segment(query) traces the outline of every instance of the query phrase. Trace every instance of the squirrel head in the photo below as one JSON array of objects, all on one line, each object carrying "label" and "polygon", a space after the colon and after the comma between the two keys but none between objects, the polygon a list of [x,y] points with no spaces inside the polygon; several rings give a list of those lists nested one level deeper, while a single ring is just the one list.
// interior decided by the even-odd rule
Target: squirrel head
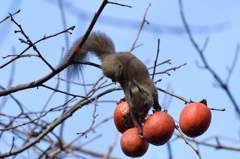
[{"label": "squirrel head", "polygon": [[131,111],[137,115],[139,119],[143,119],[147,116],[148,112],[153,105],[153,98],[149,92],[142,87],[134,80],[133,81],[135,85],[131,86],[131,84],[129,84],[129,88],[130,100],[132,107],[131,106]]}]

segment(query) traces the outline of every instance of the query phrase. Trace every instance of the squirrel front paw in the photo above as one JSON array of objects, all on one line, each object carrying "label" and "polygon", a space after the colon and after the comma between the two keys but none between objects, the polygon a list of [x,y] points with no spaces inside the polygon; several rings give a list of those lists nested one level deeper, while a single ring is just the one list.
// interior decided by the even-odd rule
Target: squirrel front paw
[{"label": "squirrel front paw", "polygon": [[142,132],[143,132],[141,127],[138,128],[139,135],[138,136],[143,140],[145,140],[142,134]]},{"label": "squirrel front paw", "polygon": [[112,79],[112,82],[114,82],[116,86],[116,84],[116,80]]}]

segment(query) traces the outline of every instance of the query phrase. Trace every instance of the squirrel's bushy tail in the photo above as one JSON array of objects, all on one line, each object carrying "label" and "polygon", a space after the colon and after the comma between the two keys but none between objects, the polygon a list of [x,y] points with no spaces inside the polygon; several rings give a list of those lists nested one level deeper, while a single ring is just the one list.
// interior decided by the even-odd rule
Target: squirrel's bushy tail
[{"label": "squirrel's bushy tail", "polygon": [[[89,35],[89,36],[82,47],[81,49],[80,47],[81,52],[77,52],[77,54],[74,59],[74,61],[86,61],[88,56],[88,53],[92,53],[96,56],[102,61],[105,55],[115,53],[115,50],[114,45],[112,41],[105,33],[99,32],[94,32]],[[68,79],[78,77],[81,70],[82,71],[83,66],[80,64],[71,64],[67,69],[67,75]],[[64,61],[68,60],[68,59],[72,53],[74,53],[76,46],[80,41],[82,39],[79,39],[75,41],[72,48],[68,50],[64,59]]]}]

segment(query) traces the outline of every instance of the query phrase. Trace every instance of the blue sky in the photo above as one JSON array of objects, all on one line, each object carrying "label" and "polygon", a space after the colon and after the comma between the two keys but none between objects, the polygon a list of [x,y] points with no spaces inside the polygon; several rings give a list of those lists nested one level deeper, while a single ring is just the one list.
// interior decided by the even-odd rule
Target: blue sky
[{"label": "blue sky", "polygon": [[[145,24],[136,45],[144,44],[131,52],[149,67],[153,65],[157,50],[157,39],[161,38],[161,44],[158,62],[171,59],[171,65],[167,64],[158,67],[157,72],[186,63],[188,64],[175,71],[170,71],[170,77],[166,74],[158,75],[154,78],[163,80],[156,85],[164,90],[170,87],[170,91],[188,100],[199,101],[205,98],[208,102],[208,106],[212,108],[225,108],[226,112],[212,111],[212,121],[208,131],[195,140],[199,141],[215,136],[231,138],[239,141],[239,119],[231,102],[224,91],[219,87],[210,73],[206,70],[201,68],[203,64],[200,57],[191,43],[186,33],[180,15],[178,0],[144,1],[133,0],[129,1],[116,1],[116,2],[132,6],[131,8],[108,4],[103,11],[93,30],[106,32],[115,43],[116,52],[128,51],[133,44],[145,11],[150,1],[151,5],[146,16],[149,25]],[[204,54],[208,63],[224,82],[235,55],[237,45],[240,41],[239,35],[240,31],[239,12],[240,2],[236,0],[229,1],[217,0],[188,1],[183,0],[183,7],[186,18],[192,32],[193,36],[200,48],[202,48],[208,36],[209,41]],[[46,35],[54,34],[63,30],[63,24],[57,0],[49,1],[45,0],[25,1],[20,0],[16,1],[3,1],[0,6],[0,20],[21,8],[21,12],[13,18],[21,25],[28,36],[34,42]],[[102,1],[92,0],[85,1],[81,0],[63,0],[67,27],[77,26],[69,37],[69,45],[84,34],[94,14],[99,7]],[[51,70],[37,57],[27,57],[16,60],[16,68],[12,86],[28,83],[47,75]],[[3,57],[12,54],[13,47],[18,55],[28,46],[17,39],[24,37],[19,33],[15,34],[14,31],[19,29],[9,19],[0,25],[0,56]],[[64,141],[68,142],[77,137],[76,133],[85,131],[91,125],[94,106],[89,104],[73,114],[71,118],[67,119],[64,131]],[[28,109],[32,111],[40,111],[53,91],[40,87],[17,92],[12,94]],[[87,145],[86,148],[105,153],[111,144],[115,134],[115,127],[112,119],[95,130],[95,133],[90,133],[87,138],[80,139],[77,143],[82,144],[101,133],[102,137]],[[41,42],[36,45],[43,56],[52,66],[57,67],[60,60],[63,48],[66,50],[65,36],[63,34]],[[235,159],[239,158],[239,152],[235,151],[217,149],[199,145],[200,155],[205,159],[217,158],[222,159],[230,158]],[[181,139],[170,141],[174,159],[188,158],[193,159],[198,158],[194,151]],[[228,86],[236,101],[240,106],[239,92],[240,86],[238,81],[240,64],[238,60],[229,82]],[[116,105],[110,101],[105,103],[99,103],[97,110],[98,117],[95,119],[97,123],[108,117],[112,116]],[[172,97],[171,103],[164,106],[177,123],[181,112],[185,105],[183,101]],[[141,158],[168,158],[167,145],[158,147],[150,145],[148,152]],[[87,65],[83,72],[86,83],[94,83],[102,74],[101,70]],[[5,106],[0,109],[2,113],[14,115],[19,114],[19,109],[10,97]],[[0,70],[0,85],[7,87],[11,69],[11,64]],[[47,109],[63,104],[66,96],[57,92],[48,105]],[[119,101],[124,95],[122,91],[116,91],[99,99],[98,101],[111,100]],[[13,136],[6,132],[0,143],[0,152],[7,152],[10,148],[6,145],[4,140],[11,141]],[[121,158],[127,158],[122,152],[120,146],[120,134],[116,145],[111,155]],[[84,89],[80,86],[71,85],[71,93],[84,95]],[[228,146],[240,147],[239,142],[231,142],[225,139],[220,139],[221,144]],[[44,119],[50,122],[62,114],[58,112],[47,115]],[[44,84],[55,87],[57,80],[53,78]],[[164,93],[159,92],[159,102],[162,104],[166,97]],[[0,58],[0,65],[5,63],[11,58]],[[61,81],[59,89],[66,90],[66,84]],[[101,64],[97,58],[91,56],[90,61]],[[35,54],[34,49],[29,49],[25,54]],[[16,145],[21,146],[21,140],[16,139]],[[53,131],[59,135],[59,126]],[[216,140],[212,138],[209,143],[216,144]],[[67,75],[63,72],[59,74],[63,78]],[[28,155],[26,150],[20,158]],[[82,82],[82,78],[80,78],[77,82]],[[1,103],[4,97],[0,97]],[[23,122],[19,120],[18,124]]]}]

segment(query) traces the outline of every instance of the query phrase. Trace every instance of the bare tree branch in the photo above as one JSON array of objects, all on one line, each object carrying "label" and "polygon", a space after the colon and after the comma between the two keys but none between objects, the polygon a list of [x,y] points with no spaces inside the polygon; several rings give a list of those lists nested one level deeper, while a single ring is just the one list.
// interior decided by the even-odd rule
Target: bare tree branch
[{"label": "bare tree branch", "polygon": [[105,159],[109,158],[109,156],[116,143],[116,142],[119,132],[120,131],[116,130],[114,138],[112,143],[107,152],[103,157],[103,159]]},{"label": "bare tree branch", "polygon": [[160,43],[160,39],[158,39],[158,46],[156,58],[154,64],[154,68],[152,76],[152,81],[154,81],[155,69],[156,69],[157,61],[159,53]]},{"label": "bare tree branch", "polygon": [[[194,140],[190,138],[187,139],[187,140],[192,142],[206,146],[213,147],[217,149],[222,149],[231,150],[240,151],[240,146],[239,148],[237,147],[228,146],[224,145],[217,143],[219,144],[213,144],[207,143],[203,141],[200,141]],[[182,136],[180,134],[174,133],[177,137],[178,138],[182,138]],[[173,141],[176,139],[171,140]]]},{"label": "bare tree branch", "polygon": [[[29,142],[23,146],[18,149],[14,151],[10,154],[9,152],[0,154],[0,157],[5,157],[17,154],[27,149],[35,144],[50,132],[57,126],[63,122],[63,121],[72,116],[73,113],[84,106],[90,103],[90,101],[88,100],[84,102],[79,102],[73,106],[61,116],[50,125],[41,133],[33,140]],[[97,99],[106,94],[116,90],[121,90],[121,88],[119,85],[118,87],[112,88],[105,91],[101,93],[90,99],[91,101]],[[81,99],[80,101],[82,101]]]},{"label": "bare tree branch", "polygon": [[149,4],[145,11],[143,19],[138,32],[134,42],[132,46],[133,47],[131,47],[129,52],[132,52],[134,49],[139,36],[144,24],[146,21],[146,15],[148,10],[151,5],[151,3],[149,3]]},{"label": "bare tree branch", "polygon": [[186,104],[191,102],[189,101],[188,101],[184,98],[169,92],[157,87],[157,91],[158,90],[165,93],[177,98],[184,101]]},{"label": "bare tree branch", "polygon": [[179,128],[178,124],[177,126],[176,124],[175,127],[179,132],[180,133],[182,138],[184,139],[185,143],[189,145],[196,153],[200,159],[202,159],[199,153],[199,151],[194,148],[188,141],[184,136]]},{"label": "bare tree branch", "polygon": [[[1,21],[0,20],[0,24],[6,20],[12,16],[10,16],[8,16]],[[20,8],[18,11],[11,15],[13,16],[14,15],[20,12]]]},{"label": "bare tree branch", "polygon": [[232,74],[234,68],[236,64],[238,57],[240,46],[240,44],[238,44],[237,47],[234,59],[233,58],[233,62],[228,72],[228,73],[225,84],[228,85],[230,78]]},{"label": "bare tree branch", "polygon": [[[38,50],[36,46],[37,45],[34,45],[30,39],[25,33],[22,28],[21,25],[18,24],[13,18],[11,14],[10,13],[11,18],[11,22],[12,21],[19,27],[20,31],[24,36],[27,40],[27,42],[31,48],[32,46],[35,52],[36,51],[41,59],[46,63],[53,72],[55,71],[53,67],[47,62]],[[18,31],[15,31],[16,34]]]},{"label": "bare tree branch", "polygon": [[[76,27],[74,26],[71,27],[65,30],[55,34],[49,36],[45,36],[34,43],[32,44],[34,45],[42,41],[47,39],[61,34],[67,32],[71,34],[69,31],[70,30],[72,30]],[[17,59],[23,56],[24,53],[32,47],[30,46],[28,46],[25,50],[21,52],[18,56],[12,59],[8,62],[4,64],[1,66],[0,65],[0,69],[6,66]],[[4,57],[2,58],[7,58],[5,57]]]},{"label": "bare tree branch", "polygon": [[[185,63],[183,64],[182,65],[170,68],[164,71],[158,72],[154,74],[161,74],[167,73],[165,74],[171,75],[167,72],[172,70],[175,71],[177,69],[181,68],[183,66],[188,64]],[[153,75],[153,74],[149,74],[152,75]]]}]

